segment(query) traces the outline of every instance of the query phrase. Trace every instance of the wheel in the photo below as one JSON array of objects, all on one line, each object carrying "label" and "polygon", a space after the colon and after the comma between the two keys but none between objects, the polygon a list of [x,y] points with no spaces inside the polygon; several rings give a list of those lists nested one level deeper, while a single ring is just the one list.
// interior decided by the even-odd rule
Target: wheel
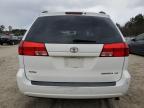
[{"label": "wheel", "polygon": [[113,99],[117,100],[120,100],[120,97],[116,97]]},{"label": "wheel", "polygon": [[15,43],[16,42],[12,41],[12,45],[15,45]]},{"label": "wheel", "polygon": [[14,45],[15,43],[16,42],[12,41],[7,44],[11,45]]},{"label": "wheel", "polygon": [[0,45],[3,45],[3,43],[0,43]]}]

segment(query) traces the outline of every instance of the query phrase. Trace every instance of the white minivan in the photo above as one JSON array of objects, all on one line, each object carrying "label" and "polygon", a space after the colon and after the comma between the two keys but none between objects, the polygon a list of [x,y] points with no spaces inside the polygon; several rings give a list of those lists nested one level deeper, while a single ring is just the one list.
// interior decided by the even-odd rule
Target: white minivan
[{"label": "white minivan", "polygon": [[118,29],[112,21],[109,16],[103,13],[76,12],[46,12],[39,16],[34,22],[23,38],[19,46],[18,52],[19,54],[19,62],[20,66],[17,75],[17,83],[20,90],[23,94],[30,96],[56,98],[106,98],[119,97],[127,93],[130,81],[130,76],[127,70],[128,62],[128,56],[129,54],[128,47],[122,35]]}]

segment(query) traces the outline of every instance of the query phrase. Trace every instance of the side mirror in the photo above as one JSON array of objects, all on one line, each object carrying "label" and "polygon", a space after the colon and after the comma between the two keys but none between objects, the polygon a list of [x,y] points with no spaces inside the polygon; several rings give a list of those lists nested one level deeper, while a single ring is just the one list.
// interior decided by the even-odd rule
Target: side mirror
[{"label": "side mirror", "polygon": [[133,40],[132,38],[132,41],[136,41],[135,37]]}]

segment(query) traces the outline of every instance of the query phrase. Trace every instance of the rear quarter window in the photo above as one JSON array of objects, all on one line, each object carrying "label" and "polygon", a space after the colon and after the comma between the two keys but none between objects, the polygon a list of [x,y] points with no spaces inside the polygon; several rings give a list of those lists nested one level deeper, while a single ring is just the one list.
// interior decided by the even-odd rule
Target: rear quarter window
[{"label": "rear quarter window", "polygon": [[[27,35],[25,39],[27,41],[39,42],[46,43],[65,44],[92,44],[96,43],[98,44],[122,42],[123,41],[119,32],[116,27],[111,20],[111,19],[103,17],[89,16],[79,16],[66,15],[62,16],[51,16],[39,17],[32,26]],[[84,41],[74,41],[75,40],[84,40]],[[86,40],[88,40],[90,41],[85,41]]]}]

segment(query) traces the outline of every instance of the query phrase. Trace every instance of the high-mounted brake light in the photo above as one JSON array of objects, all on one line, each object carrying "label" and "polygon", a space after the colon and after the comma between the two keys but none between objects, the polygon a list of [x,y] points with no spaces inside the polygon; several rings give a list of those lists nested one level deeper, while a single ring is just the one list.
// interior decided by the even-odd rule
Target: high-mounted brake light
[{"label": "high-mounted brake light", "polygon": [[84,13],[82,12],[65,12],[65,14],[71,15],[75,14],[73,15],[82,15]]},{"label": "high-mounted brake light", "polygon": [[129,51],[128,46],[126,43],[114,43],[112,44],[104,44],[102,51],[100,55],[100,57],[121,57],[128,56],[129,55]]},{"label": "high-mounted brake light", "polygon": [[48,56],[48,54],[44,43],[29,42],[27,41],[21,41],[20,45],[19,46],[19,50],[18,48],[19,55],[23,55],[34,56]]}]

